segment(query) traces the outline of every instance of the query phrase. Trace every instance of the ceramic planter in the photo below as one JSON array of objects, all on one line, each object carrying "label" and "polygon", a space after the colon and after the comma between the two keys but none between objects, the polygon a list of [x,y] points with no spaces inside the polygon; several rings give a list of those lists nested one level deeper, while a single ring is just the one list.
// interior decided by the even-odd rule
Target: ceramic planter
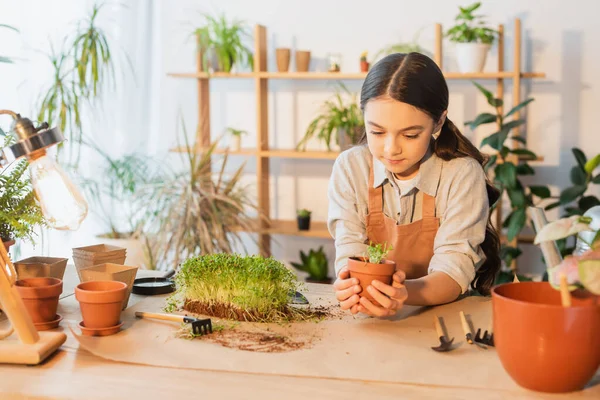
[{"label": "ceramic planter", "polygon": [[291,52],[289,48],[279,48],[277,49],[276,50],[276,58],[277,68],[279,72],[288,72],[289,68]]},{"label": "ceramic planter", "polygon": [[369,71],[370,63],[366,61],[360,61],[360,68],[361,72],[367,72]]},{"label": "ceramic planter", "polygon": [[96,281],[117,281],[125,283],[127,286],[127,290],[122,309],[127,307],[129,298],[137,272],[138,267],[108,263],[104,263],[80,270],[81,282]]},{"label": "ceramic planter", "polygon": [[63,284],[62,280],[55,278],[49,278],[32,278],[18,279],[15,285],[34,324],[38,330],[42,330],[51,329],[57,326],[61,318],[57,314],[57,309],[60,295],[63,289]]},{"label": "ceramic planter", "polygon": [[592,378],[600,365],[600,302],[597,296],[572,297],[572,307],[561,306],[560,292],[554,289],[546,282],[522,282],[499,285],[492,290],[494,342],[500,359],[505,370],[521,386],[536,391],[558,393],[581,390]]},{"label": "ceramic planter", "polygon": [[463,73],[478,73],[483,71],[487,55],[491,46],[490,44],[476,43],[456,43],[456,54],[459,71]]},{"label": "ceramic planter", "polygon": [[230,138],[230,150],[233,151],[239,151],[241,148],[241,135],[231,135]]},{"label": "ceramic planter", "polygon": [[297,216],[297,221],[298,229],[301,231],[306,231],[310,229],[310,221],[311,217],[309,216],[304,217],[302,216]]},{"label": "ceramic planter", "polygon": [[104,263],[123,264],[126,258],[126,249],[120,247],[103,244],[83,247],[73,249],[73,258],[78,274],[80,281],[82,281],[80,270]]},{"label": "ceramic planter", "polygon": [[296,69],[297,72],[308,72],[309,70],[310,63],[311,57],[311,52],[309,51],[296,51],[295,53]]},{"label": "ceramic planter", "polygon": [[32,257],[14,262],[16,272],[19,279],[41,277],[50,277],[62,280],[64,276],[64,274],[68,260],[67,258],[43,257]]},{"label": "ceramic planter", "polygon": [[391,285],[393,275],[396,270],[396,262],[389,260],[382,260],[380,264],[369,263],[365,257],[351,257],[348,261],[348,268],[351,278],[355,278],[359,280],[359,283],[362,290],[358,295],[368,299],[375,304],[378,305],[380,304],[371,296],[367,290],[373,280],[377,280],[386,284]]},{"label": "ceramic planter", "polygon": [[75,289],[75,296],[80,305],[81,312],[83,320],[83,327],[91,329],[102,329],[114,327],[120,324],[120,318],[123,302],[127,293],[127,284],[117,281],[91,281],[80,283]]},{"label": "ceramic planter", "polygon": [[150,269],[150,261],[148,260],[145,242],[144,238],[125,235],[121,238],[110,238],[105,235],[97,236],[98,240],[107,245],[108,245],[126,249],[126,258],[123,264],[137,266],[142,269]]}]

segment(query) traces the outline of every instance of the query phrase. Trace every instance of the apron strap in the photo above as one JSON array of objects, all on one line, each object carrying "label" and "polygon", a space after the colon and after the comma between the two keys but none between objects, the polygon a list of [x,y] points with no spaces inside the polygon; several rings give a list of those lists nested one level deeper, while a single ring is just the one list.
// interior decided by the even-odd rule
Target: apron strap
[{"label": "apron strap", "polygon": [[372,159],[372,155],[369,159],[369,165],[370,167],[368,187],[369,196],[368,203],[368,211],[371,215],[371,213],[383,212],[383,190],[382,185],[378,186],[377,188],[373,188],[374,180],[373,157]]},{"label": "apron strap", "polygon": [[428,217],[435,217],[436,212],[435,207],[435,198],[423,192],[422,191],[423,197],[422,212],[422,216],[423,218]]}]

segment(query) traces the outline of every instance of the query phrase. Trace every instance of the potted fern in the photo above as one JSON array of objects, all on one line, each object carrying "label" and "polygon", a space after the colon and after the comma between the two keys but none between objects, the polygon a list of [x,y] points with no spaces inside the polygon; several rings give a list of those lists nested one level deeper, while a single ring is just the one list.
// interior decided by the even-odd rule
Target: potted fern
[{"label": "potted fern", "polygon": [[396,262],[384,259],[393,248],[385,243],[376,244],[370,243],[369,244],[364,255],[349,257],[347,266],[351,277],[359,280],[359,284],[362,290],[359,294],[360,297],[365,297],[375,304],[379,304],[366,290],[373,280],[377,280],[388,285],[392,284],[392,277],[396,269]]},{"label": "potted fern", "polygon": [[321,283],[330,284],[332,280],[328,275],[328,262],[327,257],[323,250],[323,245],[316,252],[313,248],[307,254],[300,250],[300,255],[301,263],[291,262],[291,265],[298,270],[304,272],[308,273],[307,282],[316,283]]},{"label": "potted fern", "polygon": [[[26,174],[28,165],[27,161],[23,160],[8,166],[2,170],[0,168],[0,237],[7,251],[11,245],[13,245],[17,239],[21,239],[34,242],[34,229],[45,224],[41,209],[37,203],[29,178]],[[6,136],[3,147],[8,146],[14,139],[10,136]],[[0,129],[0,134],[4,133]]]},{"label": "potted fern", "polygon": [[487,27],[482,15],[474,15],[474,13],[481,5],[480,1],[465,7],[459,7],[460,13],[455,17],[456,24],[446,32],[446,36],[450,38],[451,41],[456,43],[457,62],[460,72],[465,73],[473,73],[482,72],[487,55],[495,39],[497,31]]}]

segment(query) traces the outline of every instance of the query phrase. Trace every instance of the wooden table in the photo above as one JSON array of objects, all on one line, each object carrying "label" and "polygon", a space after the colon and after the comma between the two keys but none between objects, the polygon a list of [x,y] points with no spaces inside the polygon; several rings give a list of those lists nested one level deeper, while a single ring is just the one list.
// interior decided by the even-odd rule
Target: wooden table
[{"label": "wooden table", "polygon": [[[584,392],[561,396],[543,394],[525,391],[521,393],[499,391],[493,392],[474,388],[411,384],[379,383],[322,378],[297,378],[246,373],[205,371],[155,367],[113,362],[97,357],[78,346],[77,341],[70,336],[59,351],[43,364],[36,366],[0,365],[0,399],[45,398],[110,399],[150,399],[189,398],[218,399],[283,398],[287,399],[311,397],[333,399],[363,398],[392,399],[404,398],[459,399],[475,398],[480,399],[526,399],[598,398],[600,391],[598,386]],[[74,267],[69,265],[65,274],[64,292],[59,307],[59,313],[67,320],[80,320],[78,304],[73,296],[73,290],[78,281]],[[138,271],[138,277],[153,276],[153,271]],[[129,306],[141,300],[141,296],[131,295]],[[70,330],[63,328],[67,335],[71,336]],[[462,374],[468,371],[456,371]]]}]

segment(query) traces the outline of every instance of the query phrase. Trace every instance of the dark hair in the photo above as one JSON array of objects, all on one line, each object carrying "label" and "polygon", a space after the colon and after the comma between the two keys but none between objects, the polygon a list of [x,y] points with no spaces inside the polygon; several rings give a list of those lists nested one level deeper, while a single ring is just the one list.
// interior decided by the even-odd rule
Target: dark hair
[{"label": "dark hair", "polygon": [[[363,113],[368,101],[386,95],[398,101],[412,105],[428,115],[437,123],[448,107],[449,99],[449,90],[442,72],[432,59],[422,54],[413,52],[408,54],[397,53],[388,55],[374,65],[368,74],[362,86],[360,104]],[[486,158],[459,130],[450,120],[446,118],[438,138],[434,140],[433,147],[434,152],[437,156],[446,161],[461,157],[472,157],[483,167],[487,162]],[[483,295],[488,295],[500,268],[500,241],[497,231],[491,225],[491,212],[487,222],[485,238],[481,246],[486,258],[484,262],[477,271],[471,287]],[[501,193],[486,179],[486,189],[490,208],[496,203]],[[361,136],[360,143],[366,143],[366,132]]]}]

